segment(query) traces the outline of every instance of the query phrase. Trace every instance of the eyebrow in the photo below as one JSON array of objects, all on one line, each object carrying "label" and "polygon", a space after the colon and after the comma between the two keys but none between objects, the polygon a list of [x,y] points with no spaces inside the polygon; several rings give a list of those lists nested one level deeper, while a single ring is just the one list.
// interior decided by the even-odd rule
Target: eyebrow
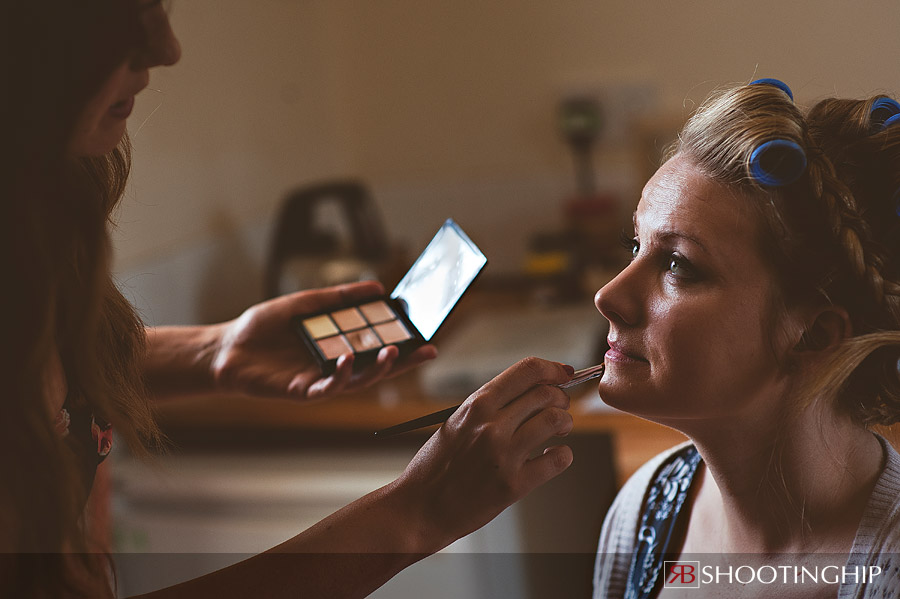
[{"label": "eyebrow", "polygon": [[[654,236],[662,240],[667,241],[674,239],[681,239],[686,240],[696,245],[705,253],[710,254],[710,252],[704,244],[696,237],[684,232],[673,230],[662,230],[656,232]],[[632,221],[635,232],[637,231],[636,212],[634,212],[632,216]]]}]

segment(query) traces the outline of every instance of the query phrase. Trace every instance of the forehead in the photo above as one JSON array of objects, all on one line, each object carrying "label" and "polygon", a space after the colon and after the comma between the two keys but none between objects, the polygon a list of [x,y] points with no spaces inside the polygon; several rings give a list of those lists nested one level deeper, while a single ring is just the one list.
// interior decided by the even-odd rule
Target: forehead
[{"label": "forehead", "polygon": [[635,214],[636,231],[642,240],[657,233],[675,233],[699,241],[708,252],[727,252],[756,253],[760,219],[757,211],[752,209],[751,199],[703,174],[690,160],[680,155],[676,155],[662,166],[646,184]]}]

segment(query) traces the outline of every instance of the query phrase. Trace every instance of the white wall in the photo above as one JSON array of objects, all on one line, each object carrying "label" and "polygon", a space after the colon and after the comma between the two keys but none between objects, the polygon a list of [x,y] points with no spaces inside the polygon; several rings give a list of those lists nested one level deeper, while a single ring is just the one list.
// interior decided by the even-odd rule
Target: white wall
[{"label": "white wall", "polygon": [[[561,95],[582,90],[637,96],[641,106],[680,116],[717,84],[773,75],[790,83],[801,105],[829,94],[856,96],[882,91],[900,92],[900,3],[891,0],[851,3],[840,0],[808,2],[698,0],[667,2],[640,0],[457,0],[453,2],[324,0],[182,0],[174,4],[173,23],[185,50],[181,64],[155,73],[151,85],[161,93],[144,92],[131,125],[135,148],[134,176],[116,235],[117,271],[149,322],[198,322],[227,317],[259,296],[259,271],[275,209],[287,188],[331,176],[359,175],[371,184],[392,235],[415,251],[447,215],[458,219],[491,257],[493,271],[517,269],[529,232],[558,224],[561,201],[574,187],[569,154],[557,136],[554,108]],[[600,179],[632,202],[640,188],[640,169],[623,150],[629,137],[611,136],[596,159]]]}]

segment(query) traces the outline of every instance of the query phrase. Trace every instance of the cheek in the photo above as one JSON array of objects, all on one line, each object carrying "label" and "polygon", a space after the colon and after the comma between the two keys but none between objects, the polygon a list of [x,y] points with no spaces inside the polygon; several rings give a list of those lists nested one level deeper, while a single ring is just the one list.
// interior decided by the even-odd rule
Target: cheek
[{"label": "cheek", "polygon": [[102,115],[98,118],[79,123],[79,127],[74,136],[70,148],[73,155],[79,157],[101,156],[113,150],[121,140],[126,130],[126,123],[124,119],[111,119]]},{"label": "cheek", "polygon": [[615,407],[651,418],[680,418],[689,414],[711,416],[732,412],[754,397],[779,374],[768,329],[766,302],[761,293],[750,287],[675,297],[661,297],[649,302],[641,335],[650,365],[646,372],[639,369],[610,369],[599,387],[601,397]]},{"label": "cheek", "polygon": [[660,372],[668,381],[668,387],[677,392],[708,396],[711,401],[725,394],[740,394],[745,391],[752,393],[759,383],[778,371],[766,325],[765,312],[760,302],[734,299],[728,302],[721,302],[668,319],[668,325],[660,331],[664,341],[659,361]]},{"label": "cheek", "polygon": [[115,148],[125,131],[126,127],[125,120],[112,117],[108,113],[112,106],[118,99],[126,85],[127,77],[127,66],[123,66],[114,71],[94,97],[87,104],[79,117],[74,129],[70,149],[71,153],[76,156],[97,156],[105,154]]}]

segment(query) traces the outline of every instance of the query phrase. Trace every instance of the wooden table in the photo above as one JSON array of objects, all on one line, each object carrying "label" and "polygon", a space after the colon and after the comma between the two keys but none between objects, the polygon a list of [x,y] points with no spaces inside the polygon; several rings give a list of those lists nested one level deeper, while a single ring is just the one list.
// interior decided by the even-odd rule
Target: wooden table
[{"label": "wooden table", "polygon": [[[161,426],[178,439],[218,431],[228,433],[253,431],[272,436],[296,433],[298,437],[313,434],[321,439],[330,435],[366,437],[375,431],[461,402],[464,398],[439,402],[426,398],[419,388],[417,373],[411,372],[366,390],[323,401],[311,403],[226,397],[205,398],[160,405],[158,414]],[[596,409],[595,389],[588,382],[573,399],[571,410],[575,423],[574,432],[607,433],[612,437],[618,482],[622,483],[644,462],[661,451],[684,440],[684,435],[668,428],[609,408]]]},{"label": "wooden table", "polygon": [[[179,438],[223,431],[240,432],[253,431],[271,436],[312,435],[321,439],[333,435],[343,438],[350,436],[366,437],[375,431],[462,402],[466,397],[428,398],[422,390],[416,370],[363,391],[313,403],[222,397],[199,399],[160,405],[158,414],[164,431],[176,431]],[[618,482],[622,483],[644,462],[661,451],[684,440],[685,436],[673,430],[609,408],[596,409],[596,387],[589,382],[576,390],[571,410],[575,421],[575,432],[608,433],[612,438]],[[461,300],[434,340],[439,347],[473,315],[496,309],[513,310],[533,305],[534,295],[531,282],[521,278],[496,278],[479,280]],[[586,296],[573,301],[591,303],[591,296]]]}]

